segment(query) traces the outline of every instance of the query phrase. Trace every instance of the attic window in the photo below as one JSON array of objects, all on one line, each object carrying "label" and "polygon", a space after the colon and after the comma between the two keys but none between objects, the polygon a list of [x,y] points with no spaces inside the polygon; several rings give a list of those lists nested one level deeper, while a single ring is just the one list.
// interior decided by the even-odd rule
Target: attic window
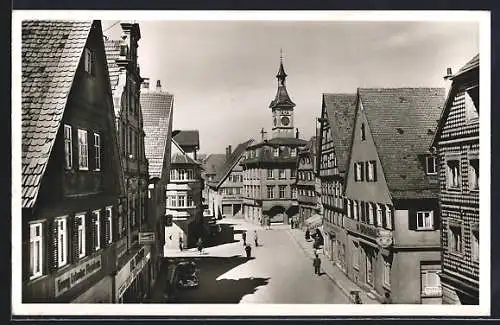
[{"label": "attic window", "polygon": [[365,123],[362,123],[361,128],[361,139],[362,141],[366,140],[366,136]]},{"label": "attic window", "polygon": [[428,129],[427,132],[428,135],[433,135],[434,133],[435,132],[431,129]]},{"label": "attic window", "polygon": [[38,68],[38,72],[43,73],[45,71],[45,67],[43,66],[42,66]]},{"label": "attic window", "polygon": [[62,35],[61,39],[64,40],[68,39],[69,35],[70,34],[65,34],[63,35]]},{"label": "attic window", "polygon": [[396,129],[399,134],[403,134],[404,132],[405,131],[401,128],[398,128]]},{"label": "attic window", "polygon": [[409,101],[407,99],[403,97],[399,97],[400,104],[401,103],[406,103]]}]

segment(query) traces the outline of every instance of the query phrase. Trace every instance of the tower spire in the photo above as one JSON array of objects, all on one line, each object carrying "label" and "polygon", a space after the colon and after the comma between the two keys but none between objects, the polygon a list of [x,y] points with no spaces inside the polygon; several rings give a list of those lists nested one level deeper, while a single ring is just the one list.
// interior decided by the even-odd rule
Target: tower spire
[{"label": "tower spire", "polygon": [[278,73],[276,76],[278,80],[280,85],[284,85],[285,80],[287,76],[287,75],[284,70],[283,63],[283,55],[281,47],[280,49],[280,64]]}]

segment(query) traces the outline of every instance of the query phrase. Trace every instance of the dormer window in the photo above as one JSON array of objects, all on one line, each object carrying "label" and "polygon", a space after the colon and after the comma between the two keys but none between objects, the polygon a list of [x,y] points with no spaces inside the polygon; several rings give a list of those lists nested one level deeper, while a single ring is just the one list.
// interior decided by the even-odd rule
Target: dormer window
[{"label": "dormer window", "polygon": [[437,174],[437,157],[435,156],[427,156],[426,159],[426,172],[428,175],[432,175]]}]

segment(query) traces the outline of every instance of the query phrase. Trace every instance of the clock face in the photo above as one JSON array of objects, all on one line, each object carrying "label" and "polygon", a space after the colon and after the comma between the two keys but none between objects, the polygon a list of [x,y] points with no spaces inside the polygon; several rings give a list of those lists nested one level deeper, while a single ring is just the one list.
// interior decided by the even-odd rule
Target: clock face
[{"label": "clock face", "polygon": [[282,125],[286,126],[289,125],[290,121],[289,117],[285,116],[284,115],[281,119],[281,121]]}]

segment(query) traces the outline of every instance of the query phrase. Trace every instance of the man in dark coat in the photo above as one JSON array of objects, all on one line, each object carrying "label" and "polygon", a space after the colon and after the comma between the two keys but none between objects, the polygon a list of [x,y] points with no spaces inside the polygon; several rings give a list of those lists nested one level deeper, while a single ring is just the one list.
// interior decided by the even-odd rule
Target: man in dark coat
[{"label": "man in dark coat", "polygon": [[246,231],[243,231],[242,234],[243,245],[246,246]]},{"label": "man in dark coat", "polygon": [[248,244],[245,245],[246,257],[249,258],[251,257],[251,246]]},{"label": "man in dark coat", "polygon": [[315,274],[320,275],[320,272],[321,260],[317,254],[315,254],[315,257],[313,261],[314,271],[315,269]]}]

